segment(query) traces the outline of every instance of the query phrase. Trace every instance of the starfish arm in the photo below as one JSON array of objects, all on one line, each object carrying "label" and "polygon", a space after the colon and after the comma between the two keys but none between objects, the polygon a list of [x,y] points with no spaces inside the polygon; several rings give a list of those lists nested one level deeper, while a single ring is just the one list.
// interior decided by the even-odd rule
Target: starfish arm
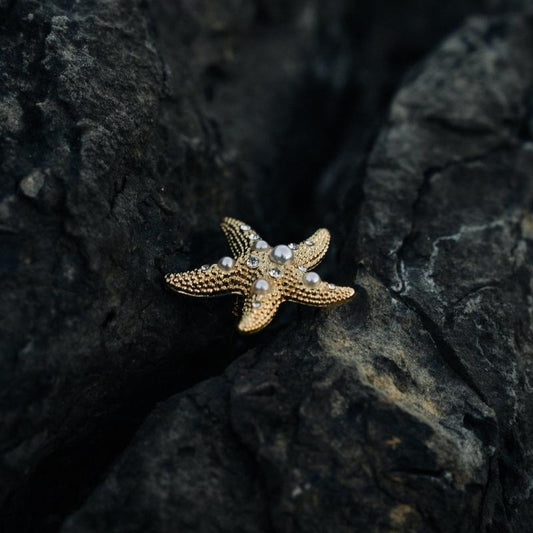
[{"label": "starfish arm", "polygon": [[[283,301],[278,290],[269,294],[261,296],[260,300],[256,300],[255,295],[251,294],[246,297],[243,306],[242,317],[238,325],[239,331],[243,333],[254,333],[262,329],[271,322],[280,305]],[[256,307],[252,304],[255,302],[260,302],[260,305]]]},{"label": "starfish arm", "polygon": [[286,300],[306,305],[324,307],[336,306],[349,300],[355,295],[355,291],[352,287],[338,286],[331,290],[326,283],[325,286],[321,286],[316,288],[303,287],[293,287],[286,295]]},{"label": "starfish arm", "polygon": [[330,241],[330,232],[326,229],[323,228],[318,230],[306,240],[300,243],[294,253],[296,263],[300,266],[304,266],[308,269],[312,269],[319,264],[327,252]]},{"label": "starfish arm", "polygon": [[232,254],[236,257],[243,255],[248,251],[253,241],[249,237],[255,235],[259,236],[250,226],[239,220],[229,217],[225,217],[221,223],[221,227],[228,241]]},{"label": "starfish arm", "polygon": [[243,294],[243,289],[249,282],[239,269],[233,269],[229,271],[224,271],[216,265],[211,265],[208,269],[200,268],[184,272],[176,273],[170,273],[165,275],[165,281],[169,288],[179,293],[196,297],[215,296],[221,294]]},{"label": "starfish arm", "polygon": [[355,295],[355,291],[352,287],[342,286],[337,286],[321,280],[318,285],[311,287],[304,284],[303,279],[300,272],[293,271],[287,275],[286,283],[282,285],[282,295],[284,300],[312,306],[326,307],[333,306],[346,302]]}]

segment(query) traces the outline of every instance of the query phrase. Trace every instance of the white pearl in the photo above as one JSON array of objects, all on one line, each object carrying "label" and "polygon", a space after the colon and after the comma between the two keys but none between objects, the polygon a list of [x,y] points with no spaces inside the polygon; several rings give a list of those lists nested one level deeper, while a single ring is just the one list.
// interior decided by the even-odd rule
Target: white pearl
[{"label": "white pearl", "polygon": [[265,241],[263,240],[259,240],[255,242],[254,247],[257,250],[265,250],[269,248],[269,244]]},{"label": "white pearl", "polygon": [[271,251],[270,256],[272,260],[279,264],[285,264],[293,259],[293,252],[288,246],[284,245],[278,245]]},{"label": "white pearl", "polygon": [[310,287],[314,287],[320,283],[321,279],[319,275],[315,272],[308,272],[304,274],[303,279],[305,284]]},{"label": "white pearl", "polygon": [[229,270],[233,268],[235,264],[235,260],[231,257],[226,256],[221,258],[218,262],[218,266],[223,270]]},{"label": "white pearl", "polygon": [[256,294],[262,294],[268,292],[270,288],[270,285],[268,281],[264,279],[260,278],[261,279],[256,280],[254,284],[253,285],[253,289]]}]

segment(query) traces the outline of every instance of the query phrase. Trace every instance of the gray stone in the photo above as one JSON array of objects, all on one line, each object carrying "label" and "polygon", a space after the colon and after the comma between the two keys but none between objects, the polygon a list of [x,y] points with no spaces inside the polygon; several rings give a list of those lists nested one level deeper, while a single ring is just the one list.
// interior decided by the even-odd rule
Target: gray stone
[{"label": "gray stone", "polygon": [[[508,8],[519,9],[528,2],[486,2],[498,16],[472,18],[426,59],[422,57],[468,13],[488,10],[483,0],[417,3],[284,0],[171,2],[0,0],[0,531],[126,532],[205,531],[528,531],[531,523],[531,269],[532,261],[531,18],[526,14],[502,15]],[[192,300],[164,291],[162,274],[213,263],[229,251],[216,226],[225,214],[247,220],[270,242],[289,242],[310,235],[318,224],[331,228],[334,247],[319,271],[325,280],[356,284],[359,294],[348,305],[331,311],[287,308],[265,332],[245,340],[236,334],[231,299]],[[408,67],[421,60],[417,67],[397,86]]]},{"label": "gray stone", "polygon": [[533,23],[528,16],[471,19],[409,77],[392,102],[388,125],[380,133],[365,168],[358,208],[342,213],[354,222],[343,255],[347,274],[354,277],[359,295],[344,307],[293,322],[266,345],[239,358],[222,375],[175,396],[155,409],[105,480],[64,526],[63,533],[117,531],[172,531],[174,527],[194,531],[528,531],[533,509],[530,493],[533,443],[531,438],[532,272],[531,214],[533,161],[530,138],[522,135],[531,110]]},{"label": "gray stone", "polygon": [[36,198],[44,183],[45,178],[43,174],[39,169],[36,169],[27,176],[22,179],[19,185],[22,192],[27,196],[31,198]]}]

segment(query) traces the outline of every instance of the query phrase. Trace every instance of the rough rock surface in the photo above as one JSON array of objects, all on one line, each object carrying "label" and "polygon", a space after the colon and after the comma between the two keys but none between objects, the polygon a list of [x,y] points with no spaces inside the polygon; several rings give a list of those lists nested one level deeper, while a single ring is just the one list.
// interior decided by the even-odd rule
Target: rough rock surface
[{"label": "rough rock surface", "polygon": [[[383,1],[371,8],[340,2],[291,1],[145,2],[0,1],[0,306],[2,310],[0,374],[0,531],[58,531],[66,533],[125,531],[527,531],[533,519],[532,337],[533,145],[532,141],[533,19],[526,13],[472,18],[411,72],[395,95],[375,142],[370,137],[402,72],[482,2],[428,2],[422,7]],[[234,333],[230,300],[191,301],[163,292],[161,273],[187,268],[225,253],[216,225],[226,213],[249,220],[271,239],[300,239],[318,224],[329,223],[337,246],[322,271],[358,287],[358,298],[336,311],[291,310],[260,336],[243,340]],[[162,400],[131,440],[141,420]]]}]

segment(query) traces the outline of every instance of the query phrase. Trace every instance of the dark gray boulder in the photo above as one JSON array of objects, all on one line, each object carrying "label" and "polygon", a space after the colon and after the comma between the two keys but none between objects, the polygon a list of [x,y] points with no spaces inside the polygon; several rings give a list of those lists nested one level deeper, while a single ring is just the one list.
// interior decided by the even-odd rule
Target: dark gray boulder
[{"label": "dark gray boulder", "polygon": [[255,348],[235,361],[223,374],[168,399],[150,415],[111,472],[81,509],[66,521],[64,533],[112,531],[528,531],[533,511],[531,496],[532,332],[533,147],[530,124],[533,59],[533,18],[525,15],[505,18],[473,18],[439,47],[407,80],[393,100],[388,119],[367,161],[362,183],[351,191],[359,199],[344,210],[342,219],[353,221],[347,246],[342,250],[343,276],[354,277],[359,296],[348,305],[286,328],[266,345]]},{"label": "dark gray boulder", "polygon": [[[531,442],[529,381],[531,350],[531,22],[527,15],[474,19],[411,72],[384,113],[403,73],[472,11],[488,9],[483,1],[406,3],[384,0],[368,5],[340,1],[105,2],[0,0],[0,511],[0,531],[58,531],[68,515],[63,531],[182,531],[505,530],[526,531],[531,519]],[[215,259],[227,250],[216,225],[225,214],[247,219],[270,239],[301,239],[321,224],[331,227],[335,244],[321,272],[341,283],[356,283],[359,297],[345,307],[330,312],[288,308],[265,333],[244,340],[235,333],[231,299],[205,301],[183,299],[164,291],[161,275]],[[523,8],[520,2],[488,2],[494,12]]]}]

